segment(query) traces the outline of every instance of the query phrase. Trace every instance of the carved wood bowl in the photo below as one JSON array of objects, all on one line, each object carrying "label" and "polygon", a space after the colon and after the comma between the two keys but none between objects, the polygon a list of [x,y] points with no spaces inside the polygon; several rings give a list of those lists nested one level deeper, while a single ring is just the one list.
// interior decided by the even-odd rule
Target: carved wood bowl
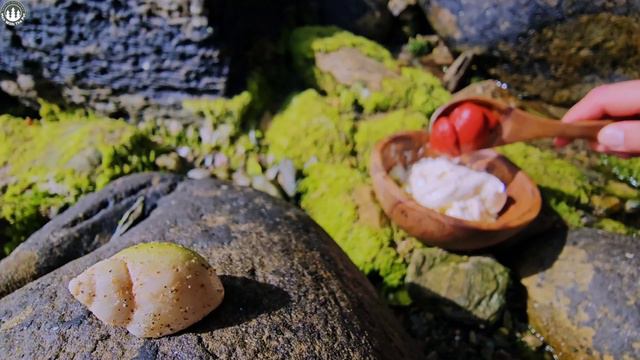
[{"label": "carved wood bowl", "polygon": [[390,172],[398,163],[408,170],[409,166],[421,158],[433,156],[429,149],[429,134],[425,131],[415,131],[395,134],[379,142],[372,153],[370,172],[376,197],[389,218],[400,227],[426,244],[452,250],[474,250],[491,246],[508,239],[530,224],[537,216],[541,208],[541,197],[537,186],[526,174],[507,159],[492,150],[482,150],[460,156],[461,163],[473,169],[485,171],[497,177],[505,184],[508,197],[506,204],[494,222],[483,222],[469,221],[448,216],[421,206],[390,176]]}]

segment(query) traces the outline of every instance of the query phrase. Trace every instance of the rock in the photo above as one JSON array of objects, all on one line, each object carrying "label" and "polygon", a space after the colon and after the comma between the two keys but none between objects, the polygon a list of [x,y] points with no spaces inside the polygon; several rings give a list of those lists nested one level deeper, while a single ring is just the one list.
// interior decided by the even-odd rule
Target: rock
[{"label": "rock", "polygon": [[531,323],[557,351],[561,359],[631,359],[640,357],[640,288],[638,280],[640,273],[640,244],[637,238],[612,234],[602,231],[587,228],[567,232],[557,231],[541,236],[522,244],[520,248],[510,251],[508,256],[527,290],[528,294],[527,312]]},{"label": "rock", "polygon": [[453,254],[437,248],[423,248],[414,250],[407,272],[405,280],[411,295],[426,304],[435,304],[453,318],[458,320],[476,322],[495,322],[503,310],[506,299],[506,293],[509,283],[509,270],[493,259],[485,256],[464,256]]},{"label": "rock", "polygon": [[196,168],[189,170],[187,173],[187,177],[198,180],[206,178],[211,177],[211,173],[209,170],[200,168]]},{"label": "rock", "polygon": [[61,266],[74,259],[89,253],[109,241],[117,226],[119,220],[140,196],[144,196],[145,213],[149,213],[154,209],[159,198],[173,191],[179,179],[177,176],[145,173],[130,176],[125,180],[115,180],[100,192],[86,195],[72,208],[55,218],[31,236],[8,256],[0,261],[0,297],[4,296],[27,283]]},{"label": "rock", "polygon": [[139,116],[150,106],[155,106],[157,112],[160,106],[177,107],[186,93],[220,95],[225,89],[229,62],[220,53],[222,46],[215,36],[218,32],[207,19],[208,10],[202,1],[159,2],[142,4],[94,1],[84,2],[67,0],[54,4],[34,0],[23,2],[30,12],[22,25],[8,28],[0,34],[0,50],[3,55],[0,61],[0,71],[18,77],[31,76],[31,85],[35,84],[36,96],[45,98],[60,97],[69,103],[89,105],[106,113],[127,113]]},{"label": "rock", "polygon": [[325,0],[317,2],[320,20],[326,24],[335,25],[360,35],[378,40],[383,40],[388,36],[392,23],[392,17],[387,5],[387,0]]},{"label": "rock", "polygon": [[640,47],[635,36],[640,30],[640,2],[633,0],[617,2],[552,1],[497,0],[478,2],[459,0],[421,0],[420,3],[434,28],[448,43],[459,51],[469,49],[499,58],[498,64],[493,70],[494,75],[530,95],[537,95],[546,101],[567,105],[580,99],[590,89],[599,84],[640,77]]},{"label": "rock", "polygon": [[[389,311],[378,298],[371,286],[330,238],[301,210],[249,188],[241,188],[213,179],[182,181],[172,193],[160,198],[154,211],[122,236],[114,239],[91,253],[65,265],[0,299],[0,352],[14,358],[70,358],[80,355],[102,358],[179,358],[192,359],[218,357],[223,358],[278,358],[303,357],[312,354],[320,358],[414,358],[418,352],[408,340]],[[64,289],[69,280],[91,265],[133,244],[160,240],[177,243],[197,251],[216,269],[225,289],[225,299],[219,308],[200,322],[176,335],[153,340],[136,339],[123,329],[104,325],[92,315]]]},{"label": "rock", "polygon": [[366,87],[375,90],[380,90],[384,79],[399,76],[387,68],[381,63],[366,56],[356,49],[350,48],[343,48],[334,52],[328,53],[320,53],[316,54],[316,64],[320,70],[329,74],[339,83],[351,86],[360,83],[366,84]]}]

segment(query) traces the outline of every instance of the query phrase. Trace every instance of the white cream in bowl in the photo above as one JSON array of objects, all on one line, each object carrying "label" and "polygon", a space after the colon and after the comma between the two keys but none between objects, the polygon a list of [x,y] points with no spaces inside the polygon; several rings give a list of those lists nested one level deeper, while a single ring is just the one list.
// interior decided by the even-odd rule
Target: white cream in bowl
[{"label": "white cream in bowl", "polygon": [[424,207],[432,209],[449,216],[471,221],[482,221],[487,222],[494,221],[506,202],[507,198],[505,185],[496,177],[486,172],[474,170],[459,164],[453,160],[443,157],[436,158],[424,158],[411,165],[407,181],[407,190],[413,197],[417,203]]}]

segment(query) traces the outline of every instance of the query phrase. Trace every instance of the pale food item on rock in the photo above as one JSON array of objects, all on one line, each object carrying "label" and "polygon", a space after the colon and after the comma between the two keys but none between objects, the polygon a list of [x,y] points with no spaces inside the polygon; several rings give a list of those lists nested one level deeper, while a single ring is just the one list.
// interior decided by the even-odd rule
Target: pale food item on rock
[{"label": "pale food item on rock", "polygon": [[173,243],[151,242],[137,245],[124,249],[110,258],[100,261],[87,269],[69,282],[69,290],[74,297],[83,304],[100,320],[110,325],[126,327],[129,332],[138,337],[159,337],[177,332],[197,322],[221,304],[224,296],[223,286],[215,271],[202,256],[189,249]]},{"label": "pale food item on rock", "polygon": [[410,169],[407,184],[407,190],[421,206],[432,209],[449,216],[471,221],[480,221],[489,222],[494,221],[506,202],[507,198],[505,185],[496,177],[488,173],[471,169],[445,157],[424,158],[414,163]]}]

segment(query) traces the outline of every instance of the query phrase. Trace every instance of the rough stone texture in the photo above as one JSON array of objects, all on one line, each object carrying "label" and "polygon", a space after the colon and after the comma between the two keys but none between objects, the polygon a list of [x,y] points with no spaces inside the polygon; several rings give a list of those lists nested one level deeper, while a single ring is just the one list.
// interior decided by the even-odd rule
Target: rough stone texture
[{"label": "rough stone texture", "polygon": [[483,1],[449,0],[422,0],[421,4],[436,31],[443,36],[449,44],[460,50],[471,48],[501,58],[492,73],[500,79],[531,95],[540,96],[543,100],[566,105],[580,98],[591,88],[598,84],[640,77],[640,44],[637,40],[637,35],[640,30],[640,0],[604,1],[556,1],[499,0]]},{"label": "rough stone texture", "polygon": [[142,173],[114,181],[102,191],[85,196],[71,209],[56,217],[19,246],[7,257],[0,261],[0,298],[25,284],[59,267],[72,260],[89,253],[109,241],[123,215],[134,203],[138,197],[144,196],[144,210],[147,215],[154,209],[158,200],[173,190],[179,180],[179,176]]},{"label": "rough stone texture", "polygon": [[322,0],[317,2],[316,6],[319,11],[320,20],[327,24],[336,25],[353,33],[378,40],[383,40],[388,36],[391,26],[392,20],[392,16],[387,7],[388,0]]},{"label": "rough stone texture", "polygon": [[4,27],[0,34],[0,76],[2,89],[10,94],[32,99],[38,96],[56,101],[63,98],[67,103],[89,105],[102,113],[140,116],[150,108],[158,115],[160,106],[176,109],[185,95],[219,95],[223,93],[228,70],[227,61],[220,53],[221,46],[216,38],[217,32],[210,26],[204,1],[198,0],[162,1],[88,1],[66,0],[56,2],[32,0],[23,2],[30,12],[23,24],[15,27]]},{"label": "rough stone texture", "polygon": [[[379,300],[371,286],[330,238],[299,209],[251,189],[234,187],[212,179],[182,181],[172,193],[161,198],[149,216],[121,236],[113,239],[98,249],[30,283],[0,300],[0,353],[11,358],[136,358],[140,359],[269,358],[301,358],[306,357],[351,359],[374,358],[400,359],[413,357],[417,352],[407,341],[390,313]],[[136,243],[149,241],[170,241],[189,247],[205,257],[217,270],[225,288],[225,299],[221,306],[199,323],[176,335],[153,340],[136,339],[122,329],[103,325],[69,294],[65,287],[69,280],[92,264]]]},{"label": "rough stone texture", "polygon": [[637,238],[615,235],[601,230],[586,229],[571,230],[568,234],[558,231],[531,240],[512,252],[510,257],[528,292],[528,313],[530,322],[556,350],[562,359],[640,359],[640,288],[638,280],[640,276],[640,243]]},{"label": "rough stone texture", "polygon": [[509,283],[509,271],[494,259],[483,256],[464,256],[453,254],[437,248],[423,248],[414,251],[407,271],[406,282],[412,296],[428,304],[434,303],[450,316],[457,319],[467,321],[484,321],[493,322],[498,318],[504,307],[506,299],[506,293]]}]

